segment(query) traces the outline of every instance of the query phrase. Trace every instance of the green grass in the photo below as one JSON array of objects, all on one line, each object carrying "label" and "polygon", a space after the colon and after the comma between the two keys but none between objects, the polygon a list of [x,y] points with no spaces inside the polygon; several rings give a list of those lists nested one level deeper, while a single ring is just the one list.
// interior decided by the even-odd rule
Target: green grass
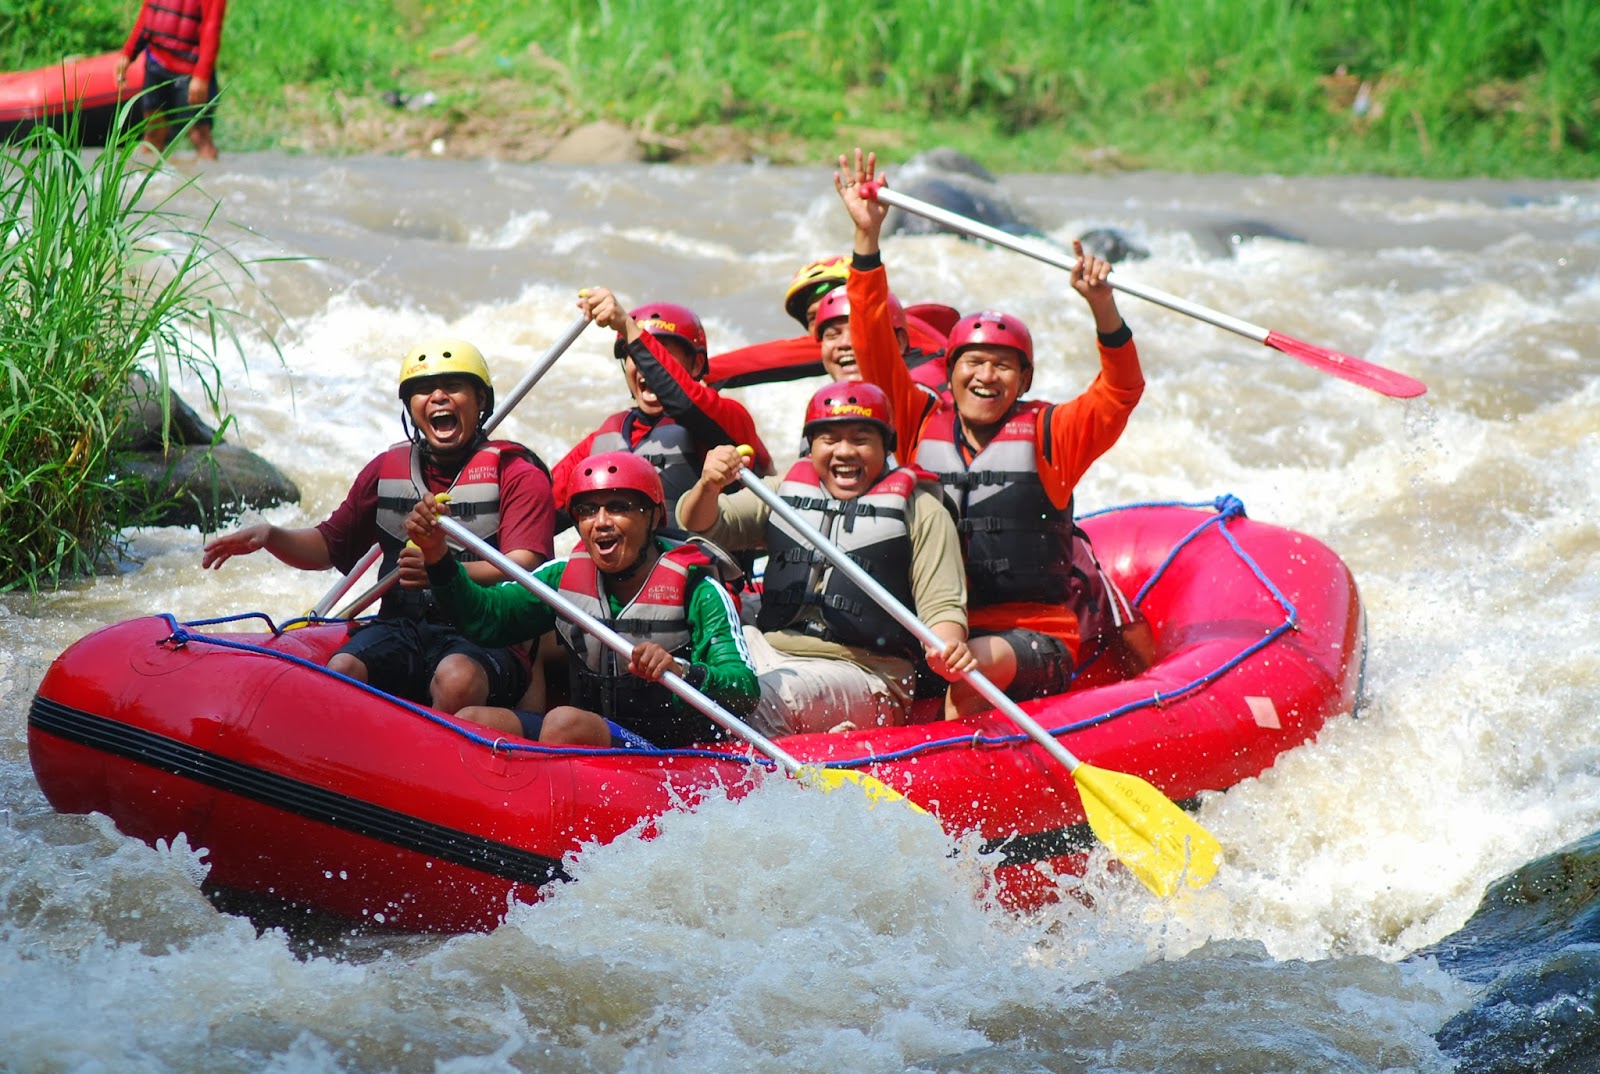
[{"label": "green grass", "polygon": [[101,568],[117,550],[120,530],[141,521],[147,497],[116,474],[117,440],[129,416],[127,378],[138,369],[167,397],[172,381],[184,372],[195,375],[214,408],[220,384],[214,359],[221,345],[241,346],[233,325],[246,321],[232,306],[236,284],[250,279],[250,266],[239,261],[215,236],[224,228],[215,217],[192,221],[176,208],[174,200],[185,188],[160,196],[149,187],[155,172],[136,164],[137,131],[117,135],[103,152],[83,153],[67,134],[41,127],[0,155],[0,373],[0,588],[37,588]]},{"label": "green grass", "polygon": [[[784,157],[824,161],[855,135],[869,134],[899,156],[933,144],[954,144],[1001,170],[1073,170],[1096,162],[1187,171],[1587,177],[1600,174],[1600,6],[1589,0],[1133,0],[1112,4],[1058,0],[706,0],[685,4],[663,0],[348,0],[317,6],[266,0],[235,0],[229,7],[221,69],[230,87],[223,142],[236,148],[272,145],[308,121],[340,125],[354,102],[392,90],[435,90],[447,120],[541,108],[570,123],[609,117],[669,136],[707,125],[732,125]],[[122,42],[135,6],[130,0],[87,0],[83,3],[0,0],[0,9],[22,12],[14,34],[0,33],[0,65],[31,66],[62,51],[110,49]],[[1373,106],[1358,116],[1350,105],[1365,81]],[[286,104],[284,85],[304,90]]]}]

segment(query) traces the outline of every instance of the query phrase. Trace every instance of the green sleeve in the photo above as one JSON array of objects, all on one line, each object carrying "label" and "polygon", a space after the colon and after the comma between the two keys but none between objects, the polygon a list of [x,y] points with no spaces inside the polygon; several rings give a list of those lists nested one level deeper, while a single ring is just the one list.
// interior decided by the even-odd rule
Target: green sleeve
[{"label": "green sleeve", "polygon": [[[536,638],[554,627],[556,617],[551,608],[518,583],[509,581],[486,587],[472,581],[458,562],[452,559],[429,567],[429,578],[436,602],[461,632],[480,645],[504,646]],[[558,588],[567,560],[562,559],[544,563],[532,573],[551,588]],[[443,568],[444,562],[452,564],[448,571]]]},{"label": "green sleeve", "polygon": [[701,575],[692,592],[687,610],[692,638],[691,668],[684,678],[734,715],[746,716],[761,698],[756,675],[745,645],[741,627],[731,599],[724,588],[713,579]]}]

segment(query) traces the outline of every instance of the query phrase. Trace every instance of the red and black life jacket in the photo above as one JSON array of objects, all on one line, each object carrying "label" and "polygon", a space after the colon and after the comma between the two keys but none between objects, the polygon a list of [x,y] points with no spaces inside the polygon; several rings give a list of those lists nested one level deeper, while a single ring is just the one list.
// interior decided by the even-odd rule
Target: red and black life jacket
[{"label": "red and black life jacket", "polygon": [[[762,632],[794,628],[838,643],[916,659],[921,651],[917,638],[841,572],[834,569],[824,555],[803,541],[775,514],[767,523],[766,544],[768,555],[758,627]],[[914,607],[911,572],[910,500],[919,480],[915,471],[903,467],[886,472],[863,496],[845,501],[827,495],[810,460],[803,457],[788,471],[778,489],[779,496],[817,530],[848,554],[904,605]],[[809,609],[819,609],[821,618],[806,614]]]},{"label": "red and black life jacket", "polygon": [[[467,460],[450,485],[450,514],[471,532],[496,548],[500,521],[500,467],[503,453],[522,453],[542,469],[544,465],[528,448],[511,441],[484,441]],[[390,446],[379,463],[376,512],[377,539],[383,554],[381,570],[384,574],[394,569],[407,538],[404,522],[428,486],[422,472],[421,446],[409,441]],[[395,586],[384,597],[379,617],[431,618],[434,612],[430,590],[408,590]],[[451,541],[449,554],[464,562],[479,558]]]},{"label": "red and black life jacket", "polygon": [[1085,640],[1120,622],[1086,533],[1075,524],[1073,499],[1060,509],[1051,502],[1039,474],[1036,444],[1038,420],[1049,404],[1039,401],[1020,402],[990,442],[967,463],[959,445],[958,413],[952,404],[941,407],[925,422],[916,455],[917,465],[934,473],[957,520],[966,564],[969,608],[1016,602],[1062,604],[1078,616],[1080,634]]},{"label": "red and black life jacket", "polygon": [[[705,716],[675,702],[668,688],[628,673],[626,660],[576,624],[562,617],[555,627],[568,655],[571,704],[606,717],[661,748],[675,748],[720,737],[720,729]],[[676,544],[658,536],[658,544],[668,547],[653,565],[637,595],[614,617],[601,576],[580,541],[564,565],[559,588],[562,595],[630,640],[655,642],[679,659],[689,660],[694,645],[687,609],[698,580],[712,573],[712,561],[693,543]],[[729,614],[734,629],[738,629],[736,615]]]}]

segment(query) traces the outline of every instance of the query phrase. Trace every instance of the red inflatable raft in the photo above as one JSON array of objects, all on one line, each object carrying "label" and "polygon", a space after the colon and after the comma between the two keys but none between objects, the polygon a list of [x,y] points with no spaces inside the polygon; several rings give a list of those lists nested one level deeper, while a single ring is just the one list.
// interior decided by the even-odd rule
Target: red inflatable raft
[{"label": "red inflatable raft", "polygon": [[80,136],[86,142],[101,142],[119,103],[138,94],[142,88],[143,62],[131,64],[126,75],[126,84],[119,88],[115,76],[115,65],[120,53],[112,52],[92,57],[74,57],[34,70],[0,74],[0,136],[8,136],[40,123],[64,126],[70,114],[76,110]]},{"label": "red inflatable raft", "polygon": [[[73,644],[48,670],[30,712],[28,746],[37,781],[56,810],[107,813],[124,832],[151,843],[180,834],[209,851],[210,885],[405,929],[458,931],[494,927],[512,898],[529,900],[585,842],[614,840],[644,819],[693,803],[714,787],[739,796],[751,788],[752,758],[743,745],[665,752],[553,749],[491,735],[428,709],[406,704],[325,671],[320,665],[347,634],[339,624],[253,634],[154,615],[109,626]],[[1158,664],[1131,681],[1080,682],[1072,692],[1022,706],[1074,753],[1100,768],[1137,774],[1183,805],[1257,774],[1356,702],[1364,645],[1362,610],[1352,575],[1332,551],[1310,537],[1245,518],[1237,501],[1224,497],[1213,511],[1170,505],[1123,508],[1083,520],[1106,567],[1138,599],[1157,636]],[[993,714],[962,721],[782,739],[798,759],[861,768],[933,811],[952,834],[978,830],[998,856],[995,877],[1003,899],[1024,909],[1060,895],[1059,874],[1080,871],[1091,838],[1071,776],[1002,716]]]}]

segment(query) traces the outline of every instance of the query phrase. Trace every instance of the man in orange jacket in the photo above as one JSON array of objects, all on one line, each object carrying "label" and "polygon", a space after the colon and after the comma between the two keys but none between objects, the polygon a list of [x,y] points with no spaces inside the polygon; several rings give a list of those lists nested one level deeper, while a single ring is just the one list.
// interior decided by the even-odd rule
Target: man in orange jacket
[{"label": "man in orange jacket", "polygon": [[[966,316],[951,329],[948,344],[950,391],[942,395],[917,386],[901,358],[891,319],[888,282],[878,246],[886,207],[861,193],[861,184],[874,181],[876,161],[857,150],[853,167],[841,155],[835,185],[856,226],[848,287],[854,356],[864,378],[883,387],[892,401],[902,458],[936,475],[959,522],[967,571],[971,649],[989,678],[1017,700],[1063,692],[1092,647],[1118,642],[1134,620],[1132,609],[1095,562],[1087,537],[1073,522],[1073,489],[1089,465],[1117,441],[1145,387],[1138,354],[1106,279],[1111,265],[1073,245],[1079,257],[1070,282],[1090,306],[1098,336],[1101,371],[1082,395],[1060,405],[1021,399],[1032,383],[1034,355],[1031,333],[1019,318],[990,310]],[[951,704],[963,714],[987,708],[987,702],[963,684]]]},{"label": "man in orange jacket", "polygon": [[213,102],[219,89],[214,72],[227,0],[144,0],[137,20],[114,68],[119,88],[124,84],[127,67],[143,52],[145,59],[144,91],[139,98],[141,112],[147,121],[145,139],[158,152],[165,152],[170,136],[170,123],[189,124],[188,133],[200,159],[215,160],[218,154],[212,136]]}]

